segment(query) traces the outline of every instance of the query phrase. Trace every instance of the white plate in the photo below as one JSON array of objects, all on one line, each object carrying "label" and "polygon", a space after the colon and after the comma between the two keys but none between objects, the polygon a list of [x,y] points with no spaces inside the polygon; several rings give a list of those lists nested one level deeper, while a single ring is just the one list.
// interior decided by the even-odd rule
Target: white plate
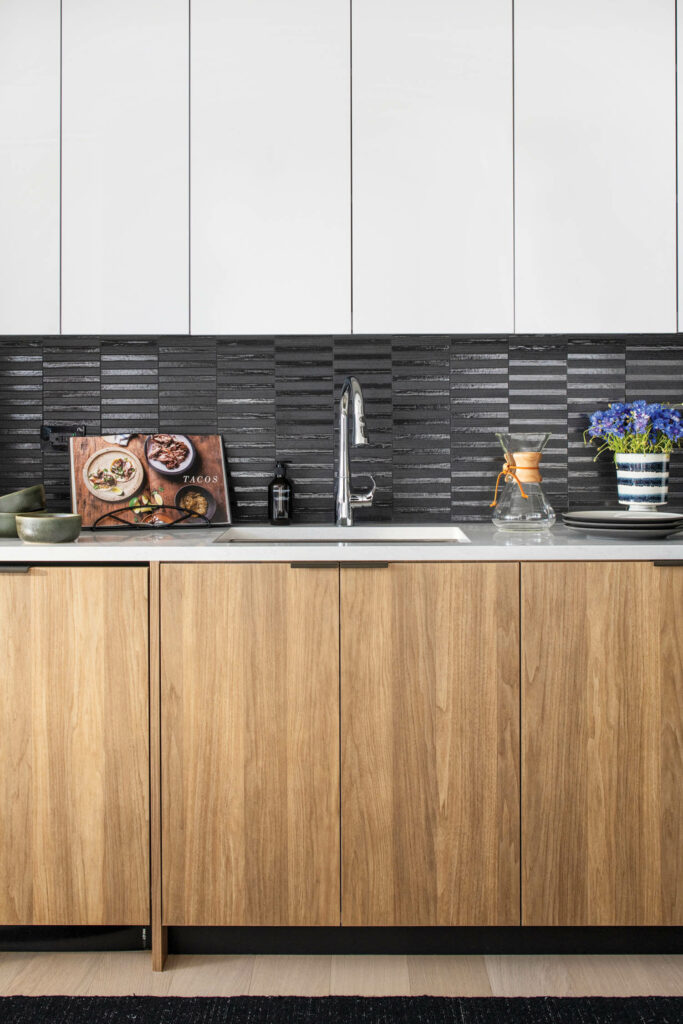
[{"label": "white plate", "polygon": [[561,513],[564,523],[588,523],[599,524],[630,527],[641,526],[663,527],[683,523],[683,513],[669,512],[655,512],[624,510],[599,509],[595,510],[585,510]]}]

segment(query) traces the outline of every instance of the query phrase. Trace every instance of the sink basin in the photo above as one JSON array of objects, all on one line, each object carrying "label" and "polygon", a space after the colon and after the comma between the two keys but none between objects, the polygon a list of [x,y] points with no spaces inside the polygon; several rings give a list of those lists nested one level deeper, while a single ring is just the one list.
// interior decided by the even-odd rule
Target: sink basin
[{"label": "sink basin", "polygon": [[305,544],[366,543],[469,543],[469,539],[459,527],[452,525],[431,525],[360,524],[349,527],[329,525],[300,525],[278,526],[261,525],[247,526],[233,526],[217,537],[214,543],[235,543],[250,544],[273,543]]}]

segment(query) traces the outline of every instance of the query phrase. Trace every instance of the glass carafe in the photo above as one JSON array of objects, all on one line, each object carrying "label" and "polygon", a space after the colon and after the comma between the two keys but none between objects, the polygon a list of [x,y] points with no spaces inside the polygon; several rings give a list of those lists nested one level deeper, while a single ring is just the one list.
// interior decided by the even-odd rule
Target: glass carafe
[{"label": "glass carafe", "polygon": [[[543,450],[552,434],[548,433],[502,434],[496,433],[505,454],[504,465],[496,483],[496,494],[492,503],[494,508],[493,521],[497,528],[503,530],[541,530],[551,528],[555,522],[555,513],[544,494],[541,485],[542,479],[539,467]],[[501,478],[506,481],[499,491]]]}]

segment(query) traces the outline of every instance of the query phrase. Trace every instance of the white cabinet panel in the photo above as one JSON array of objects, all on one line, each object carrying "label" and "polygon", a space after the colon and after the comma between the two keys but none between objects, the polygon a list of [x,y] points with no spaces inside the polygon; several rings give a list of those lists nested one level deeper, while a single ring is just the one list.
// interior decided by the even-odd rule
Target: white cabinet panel
[{"label": "white cabinet panel", "polygon": [[63,0],[63,137],[62,324],[64,333],[171,333],[188,331],[189,301],[188,260],[189,145],[188,138],[189,97],[189,29],[188,0]]},{"label": "white cabinet panel", "polygon": [[[683,157],[683,66],[677,77],[678,101],[677,105],[678,125],[677,137],[678,145],[678,215],[677,219],[678,229],[678,301],[679,307],[683,299],[683,233],[681,229],[683,225],[683,166],[681,162]],[[677,52],[683,64],[683,0],[677,0]],[[677,328],[679,332],[683,330],[683,310],[679,310]]]},{"label": "white cabinet panel", "polygon": [[512,332],[513,328],[512,56],[512,2],[508,0],[362,0],[353,4],[353,319],[356,332]]},{"label": "white cabinet panel", "polygon": [[59,224],[60,0],[1,0],[0,5],[0,334],[59,334]]},{"label": "white cabinet panel", "polygon": [[515,0],[515,120],[516,328],[518,332],[664,332],[676,330],[675,0]]},{"label": "white cabinet panel", "polygon": [[350,79],[349,0],[192,0],[191,195],[191,328],[193,333],[323,333],[350,331]]}]

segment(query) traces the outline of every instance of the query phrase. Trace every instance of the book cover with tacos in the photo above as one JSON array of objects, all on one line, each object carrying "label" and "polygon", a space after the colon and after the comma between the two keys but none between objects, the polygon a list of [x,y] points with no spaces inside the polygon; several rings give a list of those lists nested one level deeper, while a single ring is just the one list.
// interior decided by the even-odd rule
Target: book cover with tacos
[{"label": "book cover with tacos", "polygon": [[229,525],[231,520],[223,445],[220,435],[193,435],[159,432],[152,434],[120,434],[101,436],[77,436],[70,438],[71,488],[72,511],[81,515],[84,528],[97,527]]}]

